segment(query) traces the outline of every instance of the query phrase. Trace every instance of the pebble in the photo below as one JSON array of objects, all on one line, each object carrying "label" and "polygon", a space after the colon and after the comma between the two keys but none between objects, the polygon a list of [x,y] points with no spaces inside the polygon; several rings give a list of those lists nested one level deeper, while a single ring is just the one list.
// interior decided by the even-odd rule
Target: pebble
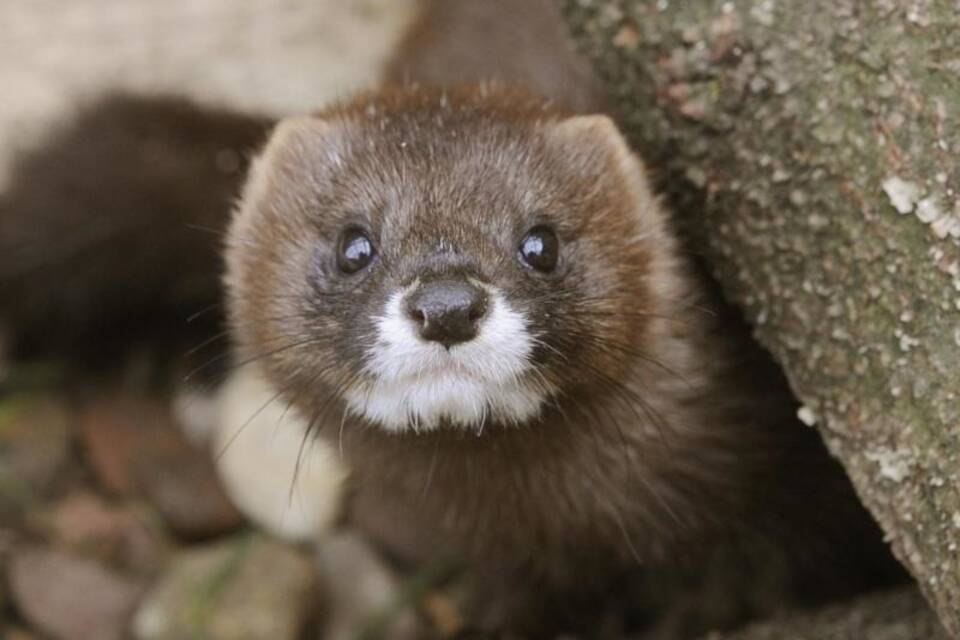
[{"label": "pebble", "polygon": [[83,403],[78,412],[79,429],[86,457],[102,487],[112,494],[123,496],[131,496],[137,493],[137,457],[144,431],[163,428],[163,412],[158,403],[130,396],[121,395],[115,396],[105,395],[92,398]]},{"label": "pebble", "polygon": [[297,640],[316,607],[314,574],[309,558],[294,548],[256,535],[242,535],[219,543],[190,548],[174,558],[165,573],[143,600],[134,617],[132,629],[135,640],[181,640],[189,638],[215,638],[219,640]]},{"label": "pebble", "polygon": [[126,628],[141,591],[139,584],[88,559],[54,550],[39,548],[20,549],[11,559],[8,577],[12,598],[19,613],[34,628],[54,640],[122,640],[126,635]]},{"label": "pebble", "polygon": [[214,464],[208,452],[192,445],[173,419],[170,404],[155,398],[132,395],[96,397],[84,405],[80,413],[81,432],[89,460],[102,486],[115,495],[145,497],[157,510],[171,529],[180,537],[192,540],[208,538],[235,530],[244,519],[225,494],[214,469]]},{"label": "pebble", "polygon": [[339,514],[343,487],[347,471],[336,450],[326,441],[305,435],[306,421],[293,407],[287,409],[287,402],[278,398],[276,392],[250,367],[240,368],[225,384],[218,395],[219,419],[213,450],[218,473],[231,500],[256,524],[271,534],[290,541],[313,541],[332,526]]},{"label": "pebble", "polygon": [[317,546],[316,559],[326,613],[322,637],[326,640],[348,640],[361,637],[384,637],[401,640],[421,637],[413,607],[402,607],[399,579],[361,536],[353,532],[345,531],[322,540]]},{"label": "pebble", "polygon": [[233,531],[243,523],[243,516],[226,495],[214,469],[213,463],[207,453],[193,448],[174,432],[165,432],[158,441],[148,446],[150,453],[141,460],[140,478],[144,494],[157,509],[165,521],[179,537],[190,540],[207,539]]},{"label": "pebble", "polygon": [[41,517],[45,531],[58,547],[95,557],[112,566],[119,566],[141,574],[150,574],[157,570],[163,562],[169,544],[150,513],[126,504],[112,505],[95,493],[84,489],[76,489],[52,505]]}]

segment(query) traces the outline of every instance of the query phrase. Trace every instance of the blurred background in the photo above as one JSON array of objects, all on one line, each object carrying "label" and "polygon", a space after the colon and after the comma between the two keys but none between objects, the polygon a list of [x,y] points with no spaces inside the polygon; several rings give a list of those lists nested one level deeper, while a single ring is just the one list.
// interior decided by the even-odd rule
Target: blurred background
[{"label": "blurred background", "polygon": [[259,113],[282,115],[313,109],[330,98],[376,83],[381,67],[415,10],[415,0],[261,0],[172,0],[161,3],[144,0],[86,0],[21,2],[4,0],[0,4],[0,76],[5,86],[0,106],[0,175],[6,176],[11,154],[32,144],[51,123],[107,89],[128,89],[143,93],[174,92],[208,102]]}]

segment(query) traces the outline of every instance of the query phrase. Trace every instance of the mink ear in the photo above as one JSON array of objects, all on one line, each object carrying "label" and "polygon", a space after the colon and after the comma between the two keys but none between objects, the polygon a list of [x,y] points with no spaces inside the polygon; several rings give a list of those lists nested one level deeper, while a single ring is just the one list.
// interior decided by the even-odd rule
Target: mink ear
[{"label": "mink ear", "polygon": [[643,202],[648,202],[652,198],[643,162],[630,148],[628,143],[612,119],[605,115],[596,114],[572,116],[553,124],[552,137],[565,147],[571,157],[580,157],[582,161],[596,170],[604,171],[613,170],[631,187],[636,198]]},{"label": "mink ear", "polygon": [[[333,125],[325,119],[314,116],[298,116],[282,120],[274,128],[267,143],[251,165],[242,199],[245,204],[259,202],[275,185],[311,185],[318,171],[323,165],[339,162],[339,152]],[[280,188],[281,193],[289,190]]]},{"label": "mink ear", "polygon": [[643,172],[642,164],[629,147],[628,143],[611,118],[605,115],[595,114],[572,116],[554,124],[554,134],[566,144],[574,145],[575,149],[581,153],[604,153],[624,175],[628,176],[638,171]]},{"label": "mink ear", "polygon": [[333,127],[328,121],[320,117],[307,115],[292,117],[281,120],[274,128],[267,144],[259,157],[268,164],[277,167],[287,166],[291,162],[295,163],[320,159],[321,156],[330,154],[330,134]]}]

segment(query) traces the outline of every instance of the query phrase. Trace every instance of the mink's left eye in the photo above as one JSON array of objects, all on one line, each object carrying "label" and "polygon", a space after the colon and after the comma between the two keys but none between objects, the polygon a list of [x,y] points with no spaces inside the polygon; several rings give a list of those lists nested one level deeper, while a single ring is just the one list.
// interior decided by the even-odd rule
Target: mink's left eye
[{"label": "mink's left eye", "polygon": [[519,248],[519,258],[526,265],[538,271],[545,273],[551,272],[556,268],[559,256],[559,241],[555,232],[547,225],[538,225],[529,230],[522,239]]}]

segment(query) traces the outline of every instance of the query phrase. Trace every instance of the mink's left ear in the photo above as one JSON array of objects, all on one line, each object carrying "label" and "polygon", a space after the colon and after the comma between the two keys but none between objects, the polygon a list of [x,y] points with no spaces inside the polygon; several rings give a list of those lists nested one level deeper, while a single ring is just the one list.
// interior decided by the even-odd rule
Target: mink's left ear
[{"label": "mink's left ear", "polygon": [[639,196],[646,198],[650,197],[645,168],[639,157],[631,150],[627,141],[612,119],[606,115],[594,114],[573,116],[559,121],[552,125],[551,137],[567,148],[573,157],[580,157],[592,163],[606,163],[637,190]]}]

